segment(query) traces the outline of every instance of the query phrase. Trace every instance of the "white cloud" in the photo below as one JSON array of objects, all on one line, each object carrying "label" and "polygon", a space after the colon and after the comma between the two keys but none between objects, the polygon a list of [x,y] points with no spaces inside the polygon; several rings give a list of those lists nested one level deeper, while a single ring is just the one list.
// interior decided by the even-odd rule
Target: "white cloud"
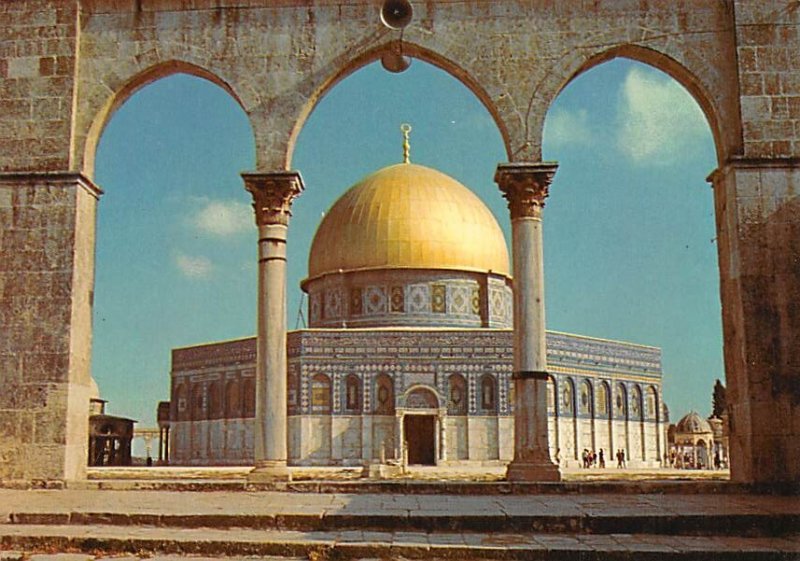
[{"label": "white cloud", "polygon": [[177,254],[175,258],[175,263],[182,274],[190,278],[207,278],[211,273],[213,268],[213,264],[207,257],[201,256],[191,256],[183,254]]},{"label": "white cloud", "polygon": [[688,92],[678,83],[669,77],[660,75],[654,71],[633,68],[628,73],[623,84],[618,116],[620,120],[617,143],[621,151],[636,163],[658,165],[673,164],[693,153],[708,134],[708,126],[701,109]]},{"label": "white cloud", "polygon": [[545,143],[557,147],[572,144],[585,145],[591,143],[592,135],[588,121],[588,113],[586,109],[580,109],[576,111],[569,111],[562,109],[556,109],[548,114],[545,123],[543,135]]},{"label": "white cloud", "polygon": [[235,200],[221,200],[199,199],[201,206],[190,218],[191,224],[197,229],[205,233],[221,237],[228,237],[250,231],[254,226],[254,213],[252,208],[248,205]]}]

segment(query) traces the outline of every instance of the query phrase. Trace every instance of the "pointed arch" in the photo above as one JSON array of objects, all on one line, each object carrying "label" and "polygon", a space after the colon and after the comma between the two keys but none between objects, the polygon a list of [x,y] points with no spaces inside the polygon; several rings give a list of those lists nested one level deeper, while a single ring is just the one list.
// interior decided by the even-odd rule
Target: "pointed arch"
[{"label": "pointed arch", "polygon": [[393,415],[395,411],[394,383],[392,379],[389,375],[382,373],[375,378],[374,385],[374,414],[379,415]]},{"label": "pointed arch", "polygon": [[579,410],[582,415],[587,416],[594,416],[594,392],[591,383],[588,379],[584,379],[580,385]]},{"label": "pointed arch", "polygon": [[615,386],[614,397],[614,418],[628,420],[628,392],[626,387],[621,381]]},{"label": "pointed arch", "polygon": [[438,409],[441,405],[441,399],[436,390],[430,386],[417,384],[410,387],[405,393],[402,398],[403,407],[410,409]]},{"label": "pointed arch", "polygon": [[646,388],[645,411],[646,419],[651,420],[659,421],[658,408],[658,393],[655,387],[651,385]]},{"label": "pointed arch", "polygon": [[256,407],[255,382],[254,377],[245,377],[242,386],[243,402],[243,417],[255,417]]},{"label": "pointed arch", "polygon": [[631,419],[636,420],[640,420],[643,418],[642,413],[642,394],[640,386],[638,384],[634,384],[631,393]]},{"label": "pointed arch", "polygon": [[240,97],[231,85],[216,74],[209,70],[195,64],[179,60],[168,60],[152,66],[133,76],[107,98],[101,108],[93,116],[85,141],[83,149],[83,170],[85,175],[90,178],[94,178],[95,159],[100,140],[105,129],[116,111],[137,92],[151,83],[176,74],[185,74],[204,79],[220,87],[232,97],[242,110],[246,112],[245,107]]},{"label": "pointed arch", "polygon": [[462,374],[454,373],[449,376],[448,381],[448,388],[449,392],[448,401],[448,415],[467,415],[468,392],[466,380]]},{"label": "pointed arch", "polygon": [[240,383],[238,379],[233,379],[228,381],[226,385],[225,396],[226,407],[225,408],[225,416],[228,418],[238,418],[241,414],[241,394]]},{"label": "pointed arch", "polygon": [[347,376],[345,383],[345,398],[344,400],[346,413],[360,413],[362,410],[362,386],[361,379],[355,374],[351,374]]},{"label": "pointed arch", "polygon": [[191,396],[191,421],[206,420],[206,389],[204,383],[198,382],[192,385]]},{"label": "pointed arch", "polygon": [[480,409],[485,413],[490,412],[494,413],[497,409],[497,379],[491,374],[487,373],[482,376],[480,380]]},{"label": "pointed arch", "polygon": [[576,414],[575,401],[575,384],[571,378],[565,378],[562,391],[561,410],[566,416],[573,416]]},{"label": "pointed arch", "polygon": [[[289,137],[285,162],[285,169],[291,169],[293,155],[297,140],[307,120],[322,98],[340,82],[350,75],[369,64],[379,60],[382,54],[398,48],[398,41],[392,41],[367,51],[336,66],[335,71],[322,81],[310,95],[297,116]],[[501,116],[500,112],[484,86],[464,68],[441,54],[414,43],[402,41],[402,51],[404,55],[427,62],[451,75],[471,91],[488,111],[497,127],[507,153],[511,159],[511,145],[509,131]]]},{"label": "pointed arch", "polygon": [[[701,109],[711,130],[714,141],[718,163],[725,161],[726,137],[722,129],[722,112],[705,86],[698,77],[685,66],[674,58],[662,52],[636,44],[625,43],[617,45],[604,51],[595,54],[586,59],[575,68],[567,76],[560,85],[550,101],[550,106],[564,89],[574,80],[586,72],[606,62],[619,58],[624,58],[645,64],[668,75],[686,89]],[[540,136],[543,131],[544,121],[544,115],[542,115],[542,122],[538,123]]]},{"label": "pointed arch", "polygon": [[597,389],[596,412],[598,417],[607,418],[609,417],[611,412],[610,401],[609,399],[611,394],[609,384],[605,381],[601,381]]}]

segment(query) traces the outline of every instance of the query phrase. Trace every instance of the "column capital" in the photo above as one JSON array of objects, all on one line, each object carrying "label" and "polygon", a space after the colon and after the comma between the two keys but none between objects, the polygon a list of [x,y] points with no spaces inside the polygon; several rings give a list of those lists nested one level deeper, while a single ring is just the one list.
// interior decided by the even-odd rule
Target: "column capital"
[{"label": "column capital", "polygon": [[518,218],[539,218],[549,191],[549,187],[557,170],[558,164],[554,162],[539,162],[535,163],[524,162],[520,163],[514,163],[498,164],[494,179],[507,200],[512,220]]},{"label": "column capital", "polygon": [[288,225],[291,214],[291,205],[294,199],[301,194],[304,189],[304,185],[301,174],[296,171],[282,171],[269,173],[241,173],[242,177],[245,183],[245,189],[253,195],[256,224],[260,226],[277,224]]}]

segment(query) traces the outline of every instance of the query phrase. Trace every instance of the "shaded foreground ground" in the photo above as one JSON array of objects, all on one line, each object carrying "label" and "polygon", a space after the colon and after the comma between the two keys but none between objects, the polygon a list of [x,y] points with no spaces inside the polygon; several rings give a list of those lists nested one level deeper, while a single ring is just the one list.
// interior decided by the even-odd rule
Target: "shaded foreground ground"
[{"label": "shaded foreground ground", "polygon": [[[658,480],[621,482],[622,473],[606,469],[607,482],[576,481],[539,488],[513,489],[500,482],[463,480],[440,484],[424,479],[433,473],[419,473],[414,481],[397,481],[375,493],[371,482],[340,481],[358,492],[328,492],[323,485],[309,487],[313,492],[249,490],[243,486],[245,469],[188,470],[93,470],[91,481],[63,490],[0,490],[0,560],[11,561],[31,552],[80,552],[85,556],[73,559],[46,557],[32,561],[86,561],[105,556],[133,555],[135,559],[168,555],[226,556],[226,560],[250,556],[317,561],[343,559],[460,559],[637,560],[800,560],[800,501],[796,495],[757,494],[727,482],[694,480],[686,483]],[[196,491],[170,490],[179,475],[184,485],[194,480]],[[691,472],[695,475],[718,477],[725,474]],[[336,472],[329,472],[330,478],[334,489]],[[236,490],[224,490],[226,481]]]}]

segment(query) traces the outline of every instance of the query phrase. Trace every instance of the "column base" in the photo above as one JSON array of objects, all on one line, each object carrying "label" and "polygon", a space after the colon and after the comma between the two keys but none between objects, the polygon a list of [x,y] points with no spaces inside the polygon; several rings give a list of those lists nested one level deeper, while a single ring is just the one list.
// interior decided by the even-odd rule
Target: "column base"
[{"label": "column base", "polygon": [[506,481],[533,482],[557,482],[561,481],[561,474],[559,468],[553,463],[549,461],[538,461],[534,462],[526,461],[513,461],[507,465]]},{"label": "column base", "polygon": [[254,468],[247,476],[248,483],[264,483],[287,482],[292,482],[291,472],[285,461],[259,461]]}]

